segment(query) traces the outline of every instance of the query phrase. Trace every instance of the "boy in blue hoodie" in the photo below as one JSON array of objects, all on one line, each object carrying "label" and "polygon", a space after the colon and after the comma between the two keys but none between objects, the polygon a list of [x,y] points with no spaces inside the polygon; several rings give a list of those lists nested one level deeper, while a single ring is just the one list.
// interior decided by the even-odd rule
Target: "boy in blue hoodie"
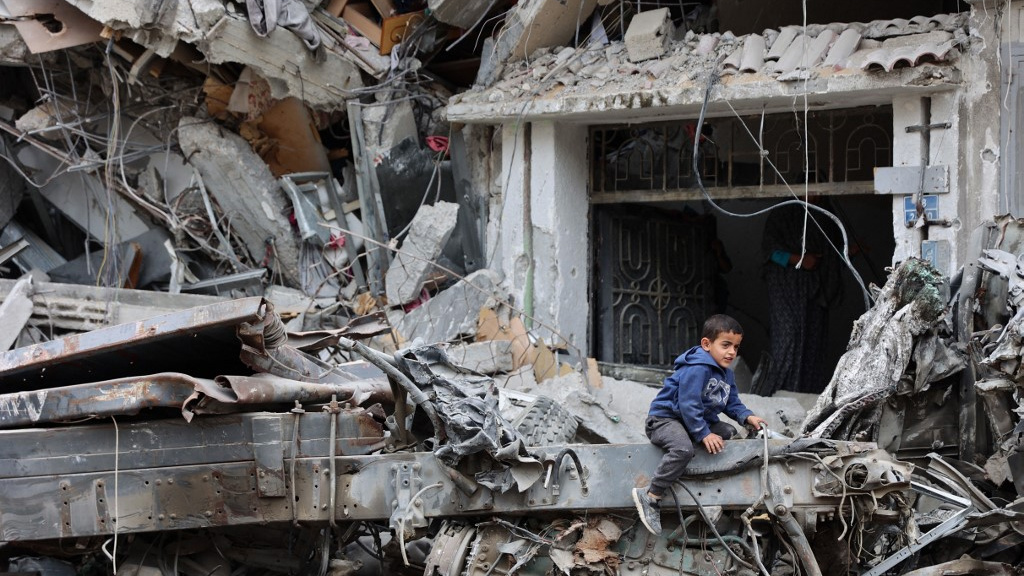
[{"label": "boy in blue hoodie", "polygon": [[719,414],[724,413],[735,421],[760,429],[765,421],[754,414],[740,401],[731,365],[737,356],[742,337],[742,326],[730,316],[719,314],[708,318],[703,325],[701,342],[675,359],[675,372],[665,380],[663,387],[652,401],[645,426],[646,434],[653,444],[666,451],[647,489],[634,488],[632,495],[643,525],[655,535],[661,532],[659,500],[683,474],[694,455],[694,442],[700,443],[710,454],[717,454],[724,449],[724,440],[732,438],[735,428],[719,420]]}]

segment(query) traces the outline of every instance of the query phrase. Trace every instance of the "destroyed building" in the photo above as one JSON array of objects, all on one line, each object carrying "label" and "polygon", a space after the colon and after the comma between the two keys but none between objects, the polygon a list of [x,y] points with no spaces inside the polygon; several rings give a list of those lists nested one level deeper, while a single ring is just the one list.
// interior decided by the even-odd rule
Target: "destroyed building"
[{"label": "destroyed building", "polygon": [[[630,573],[661,574],[1020,573],[1024,527],[1021,385],[1022,236],[1017,139],[1024,3],[946,0],[824,5],[792,1],[460,0],[322,0],[285,1],[0,0],[0,340],[0,571],[15,573],[357,574]],[[729,312],[746,327],[739,385],[776,434],[731,441],[723,459],[699,456],[654,537],[640,529],[628,490],[647,482],[659,455],[642,434],[647,405],[676,354],[695,343],[704,317]],[[780,365],[766,265],[770,213],[797,206],[802,237],[792,268],[831,253],[835,288],[809,355],[824,358],[816,385],[790,388],[765,375]]]}]

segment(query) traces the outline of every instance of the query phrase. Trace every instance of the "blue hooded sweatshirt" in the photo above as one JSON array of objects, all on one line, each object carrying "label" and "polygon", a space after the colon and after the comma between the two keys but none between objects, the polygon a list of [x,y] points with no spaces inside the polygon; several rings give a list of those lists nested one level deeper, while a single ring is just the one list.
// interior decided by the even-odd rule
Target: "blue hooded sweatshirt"
[{"label": "blue hooded sweatshirt", "polygon": [[736,387],[733,370],[720,367],[708,352],[699,346],[695,346],[675,359],[675,372],[665,380],[662,388],[651,403],[649,416],[677,419],[681,421],[693,439],[700,443],[710,432],[709,425],[720,421],[718,415],[723,412],[729,417],[742,424],[753,413],[740,401]]}]

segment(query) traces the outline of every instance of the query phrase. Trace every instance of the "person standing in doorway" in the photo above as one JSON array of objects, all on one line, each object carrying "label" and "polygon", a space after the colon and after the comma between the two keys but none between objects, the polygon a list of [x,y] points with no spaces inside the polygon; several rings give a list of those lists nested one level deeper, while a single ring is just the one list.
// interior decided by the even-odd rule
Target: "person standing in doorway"
[{"label": "person standing in doorway", "polygon": [[[798,204],[791,204],[771,210],[765,225],[762,242],[764,256],[763,277],[766,283],[769,303],[771,368],[756,392],[767,396],[781,390],[820,394],[827,383],[825,360],[829,309],[841,302],[842,294],[839,261],[833,244],[837,244],[834,222],[818,212]],[[811,204],[821,205],[820,197],[810,197]]]}]

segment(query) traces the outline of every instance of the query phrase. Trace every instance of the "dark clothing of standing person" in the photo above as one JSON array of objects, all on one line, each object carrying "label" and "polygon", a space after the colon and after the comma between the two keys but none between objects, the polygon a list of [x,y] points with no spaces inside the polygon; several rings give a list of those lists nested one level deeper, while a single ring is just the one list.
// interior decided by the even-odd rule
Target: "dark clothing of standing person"
[{"label": "dark clothing of standing person", "polygon": [[812,209],[807,216],[805,244],[805,207],[793,204],[772,210],[765,225],[762,243],[764,254],[763,277],[766,282],[769,302],[771,369],[757,392],[768,396],[779,390],[819,394],[827,383],[825,363],[829,308],[837,305],[841,299],[840,261],[832,244],[839,246],[835,225],[830,219]]}]

